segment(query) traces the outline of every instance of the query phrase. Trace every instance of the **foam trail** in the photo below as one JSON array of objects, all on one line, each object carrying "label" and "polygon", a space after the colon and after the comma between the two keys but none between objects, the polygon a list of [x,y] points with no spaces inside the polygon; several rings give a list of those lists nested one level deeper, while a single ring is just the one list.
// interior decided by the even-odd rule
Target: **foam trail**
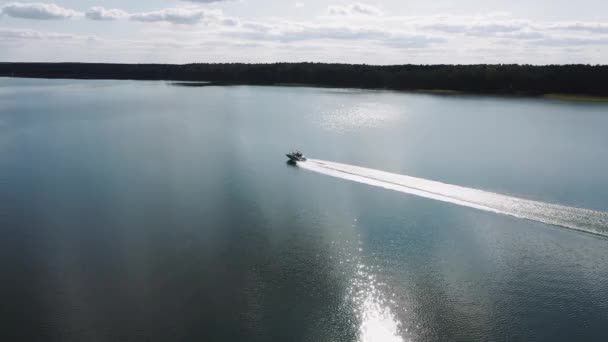
[{"label": "foam trail", "polygon": [[528,200],[500,194],[413,177],[385,172],[356,166],[314,159],[310,159],[306,162],[299,162],[298,166],[304,169],[335,177],[437,200],[478,209],[517,217],[600,235],[608,236],[608,213]]}]

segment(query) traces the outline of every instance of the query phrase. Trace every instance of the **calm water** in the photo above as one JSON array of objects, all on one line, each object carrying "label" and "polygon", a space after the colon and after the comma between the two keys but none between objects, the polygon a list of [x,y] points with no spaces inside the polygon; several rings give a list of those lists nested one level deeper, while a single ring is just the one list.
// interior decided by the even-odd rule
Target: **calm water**
[{"label": "calm water", "polygon": [[608,238],[357,183],[285,164],[284,152],[298,147],[313,158],[360,166],[538,201],[608,212],[608,105],[530,99],[464,96],[437,96],[389,92],[277,87],[182,87],[159,82],[34,80],[0,78],[0,321],[1,340],[74,341],[393,341],[520,340],[539,341],[608,340]]}]

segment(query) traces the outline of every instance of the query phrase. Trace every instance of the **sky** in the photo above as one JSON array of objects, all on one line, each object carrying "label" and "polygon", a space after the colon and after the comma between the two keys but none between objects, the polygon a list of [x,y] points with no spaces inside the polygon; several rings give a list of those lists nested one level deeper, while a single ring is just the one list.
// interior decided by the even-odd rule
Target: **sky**
[{"label": "sky", "polygon": [[434,1],[388,0],[380,1],[302,0],[58,0],[51,2],[0,1],[0,61],[99,62],[134,63],[193,63],[239,62],[252,63],[287,62],[326,62],[380,64],[469,64],[484,63],[567,64],[571,63],[604,64],[608,61],[608,0],[488,0]]}]

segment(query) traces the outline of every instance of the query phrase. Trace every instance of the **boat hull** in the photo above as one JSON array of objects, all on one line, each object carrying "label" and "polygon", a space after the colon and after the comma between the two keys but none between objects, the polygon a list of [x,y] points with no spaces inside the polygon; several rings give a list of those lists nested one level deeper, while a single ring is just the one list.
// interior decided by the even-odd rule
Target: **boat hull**
[{"label": "boat hull", "polygon": [[300,157],[290,154],[286,154],[286,155],[291,161],[295,162],[299,162],[306,161],[306,158],[304,157]]}]

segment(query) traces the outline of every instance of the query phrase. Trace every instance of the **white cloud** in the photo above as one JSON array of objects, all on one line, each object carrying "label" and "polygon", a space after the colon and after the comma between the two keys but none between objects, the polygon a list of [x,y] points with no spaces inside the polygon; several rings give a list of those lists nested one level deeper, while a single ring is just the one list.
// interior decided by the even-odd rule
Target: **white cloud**
[{"label": "white cloud", "polygon": [[546,37],[546,35],[542,33],[537,31],[527,30],[523,30],[521,31],[504,33],[499,36],[503,38],[518,40],[530,40],[541,39]]},{"label": "white cloud", "polygon": [[296,8],[301,8],[305,7],[305,4],[301,2],[296,2],[295,5]]},{"label": "white cloud", "polygon": [[64,8],[52,3],[27,3],[13,2],[0,7],[3,14],[11,17],[29,19],[47,20],[56,19],[66,19],[75,16],[81,15],[81,13],[70,9]]},{"label": "white cloud", "polygon": [[599,45],[608,45],[608,37],[595,37],[597,38],[589,37],[549,37],[535,42],[535,44],[547,46],[552,46],[569,47],[576,46]]},{"label": "white cloud", "polygon": [[[150,24],[137,25],[137,30],[124,30],[119,40],[79,35],[77,28],[69,23],[55,23],[47,28],[64,26],[60,33],[0,28],[0,59],[51,59],[50,50],[58,61],[62,58],[97,60],[93,52],[101,54],[105,60],[138,62],[139,58],[159,62],[193,62],[202,56],[213,56],[213,61],[230,61],[271,62],[279,60],[296,61],[339,61],[359,63],[440,63],[510,62],[537,63],[565,61],[603,63],[608,55],[608,22],[521,20],[509,14],[450,15],[394,16],[368,5],[356,4],[329,7],[329,16],[315,17],[306,22],[269,17],[255,21],[245,15],[241,18],[229,17],[219,8],[203,5],[201,0],[198,5],[192,4],[158,10],[131,14],[119,9],[109,9],[98,6],[91,8],[84,14],[52,4],[36,3],[10,3],[0,7],[0,11],[8,16],[39,19],[66,18],[83,15],[99,22],[94,23],[101,33],[105,25],[114,25],[110,20],[122,18]],[[74,58],[63,47],[71,47]],[[293,7],[297,0],[287,5]]]},{"label": "white cloud", "polygon": [[[410,24],[418,30],[436,32],[452,35],[459,35],[479,37],[491,37],[530,41],[537,40],[539,44],[552,45],[598,45],[605,44],[606,40],[602,37],[594,37],[593,35],[600,35],[608,34],[608,23],[578,22],[534,22],[527,20],[511,19],[508,15],[496,16],[489,15],[483,16],[457,16],[443,15],[445,16],[411,17],[404,21]],[[571,36],[578,33],[580,36]],[[566,32],[571,35],[564,35]]]},{"label": "white cloud", "polygon": [[189,25],[201,23],[209,24],[210,23],[225,23],[229,25],[235,23],[236,20],[224,17],[221,10],[213,9],[209,9],[198,7],[178,7],[176,8],[169,8],[161,10],[148,12],[136,13],[131,15],[130,19],[134,21],[147,22],[167,22],[175,24],[185,24]]},{"label": "white cloud", "polygon": [[4,29],[0,29],[0,40],[4,41],[7,40],[65,40],[74,39],[76,36],[69,34],[58,33],[50,32],[43,32],[32,30],[24,30]]},{"label": "white cloud", "polygon": [[[446,63],[528,63],[536,64],[558,63],[603,63],[608,49],[605,41],[596,38],[592,40],[580,38],[569,40],[558,37],[548,38],[538,45],[538,40],[509,43],[501,40],[496,40],[462,35],[448,39],[442,43],[428,45],[428,36],[402,32],[391,32],[396,40],[387,39],[370,41],[351,39],[327,40],[304,39],[288,41],[280,41],[275,38],[258,40],[238,35],[238,31],[250,31],[252,27],[271,30],[285,30],[284,24],[256,23],[245,22],[236,27],[219,27],[212,29],[187,30],[168,25],[151,25],[139,33],[138,39],[114,39],[84,35],[9,29],[0,29],[0,59],[15,61],[41,61],[40,56],[44,56],[44,61],[65,61],[135,63],[243,62],[260,63],[283,61],[299,62],[310,61],[379,64],[421,63],[425,64]],[[237,34],[226,36],[229,30]]]},{"label": "white cloud", "polygon": [[430,35],[418,34],[408,32],[391,30],[373,26],[339,25],[332,25],[308,23],[290,23],[270,24],[255,22],[245,22],[239,31],[227,31],[226,34],[236,37],[255,40],[260,40],[286,42],[325,40],[334,40],[351,41],[355,40],[368,41],[395,47],[404,48],[418,48],[425,47],[435,44],[445,42],[443,38]]},{"label": "white cloud", "polygon": [[130,15],[128,13],[122,10],[118,9],[106,9],[102,7],[97,6],[89,9],[85,14],[88,19],[95,20],[114,20],[127,17]]},{"label": "white cloud", "polygon": [[608,33],[608,23],[595,23],[573,22],[569,22],[565,23],[557,23],[551,24],[546,26],[547,29],[569,31],[577,31],[595,33],[599,33],[601,34]]},{"label": "white cloud", "polygon": [[224,17],[219,20],[219,23],[224,26],[239,26],[240,24],[240,20],[237,18],[228,17]]},{"label": "white cloud", "polygon": [[413,24],[417,29],[427,30],[455,34],[464,34],[474,36],[492,36],[505,33],[511,33],[527,29],[531,26],[528,21],[507,19],[499,19],[489,16],[453,16],[446,15],[442,16],[414,17],[409,19],[409,22]]},{"label": "white cloud", "polygon": [[327,10],[327,14],[331,16],[380,16],[383,14],[381,10],[376,7],[370,5],[359,3],[353,3],[353,4],[342,6],[329,6]]}]

